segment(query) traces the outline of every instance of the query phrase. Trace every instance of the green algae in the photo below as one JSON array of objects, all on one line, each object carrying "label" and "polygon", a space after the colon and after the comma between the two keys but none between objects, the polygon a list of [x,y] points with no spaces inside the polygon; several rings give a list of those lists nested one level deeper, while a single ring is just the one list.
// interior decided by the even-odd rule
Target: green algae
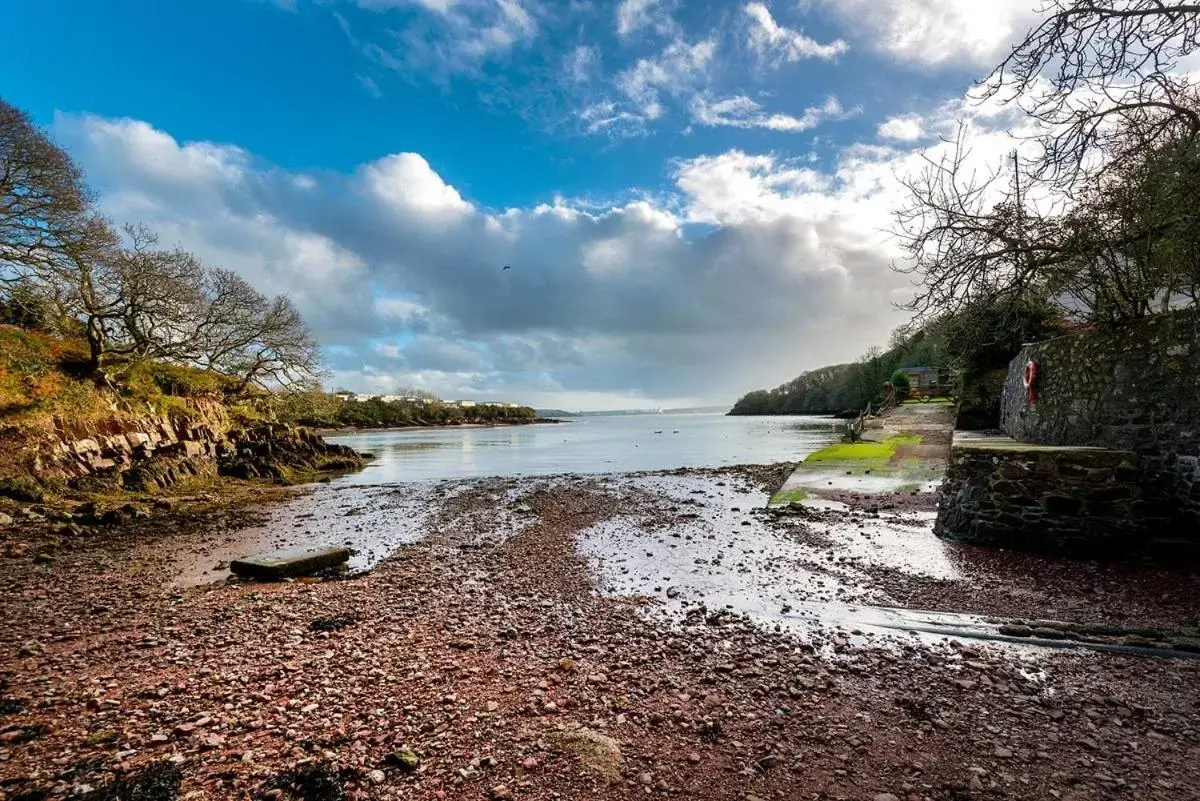
[{"label": "green algae", "polygon": [[809,494],[807,490],[803,488],[796,488],[777,492],[770,498],[769,505],[785,505],[791,503],[801,503],[808,498]]},{"label": "green algae", "polygon": [[899,446],[918,445],[923,441],[919,435],[898,435],[879,442],[866,441],[851,443],[837,443],[810,454],[805,460],[805,464],[831,463],[874,468],[881,468],[889,464]]}]

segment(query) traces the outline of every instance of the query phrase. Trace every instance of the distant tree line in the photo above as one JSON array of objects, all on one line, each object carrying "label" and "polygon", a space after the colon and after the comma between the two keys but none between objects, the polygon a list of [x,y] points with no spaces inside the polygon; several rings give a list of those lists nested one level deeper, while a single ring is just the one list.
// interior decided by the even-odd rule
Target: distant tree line
[{"label": "distant tree line", "polygon": [[729,414],[735,415],[794,414],[834,414],[862,409],[870,402],[877,404],[882,401],[884,386],[901,367],[941,365],[943,344],[939,338],[923,330],[909,336],[899,332],[886,352],[874,347],[856,362],[829,366],[803,373],[796,378],[773,389],[752,391],[737,401]]},{"label": "distant tree line", "polygon": [[[467,407],[444,402],[426,393],[418,400],[398,400],[386,401],[378,397],[367,400],[348,400],[338,395],[321,392],[296,392],[272,399],[274,416],[283,421],[321,428],[395,428],[419,426],[449,426],[467,424],[515,424],[533,422],[538,418],[535,410],[529,407],[479,404]],[[413,392],[403,392],[403,397],[419,397]]]},{"label": "distant tree line", "polygon": [[737,415],[782,414],[834,414],[864,409],[868,403],[877,405],[883,401],[885,382],[907,389],[907,379],[896,374],[904,367],[929,367],[954,377],[956,395],[971,392],[979,381],[1005,369],[1024,343],[1041,340],[1065,332],[1066,322],[1052,304],[1015,300],[968,306],[955,314],[948,314],[911,333],[903,328],[894,333],[888,350],[873,348],[856,362],[817,368],[773,389],[753,391],[740,398],[729,413]]},{"label": "distant tree line", "polygon": [[85,340],[88,348],[88,371],[96,379],[112,383],[131,365],[146,359],[185,365],[229,377],[232,392],[244,392],[254,386],[273,389],[314,386],[322,372],[318,345],[292,302],[284,296],[268,298],[231,270],[203,264],[193,253],[161,246],[155,233],[143,226],[129,226],[119,231],[97,211],[80,168],[21,111],[0,99],[0,321]]}]

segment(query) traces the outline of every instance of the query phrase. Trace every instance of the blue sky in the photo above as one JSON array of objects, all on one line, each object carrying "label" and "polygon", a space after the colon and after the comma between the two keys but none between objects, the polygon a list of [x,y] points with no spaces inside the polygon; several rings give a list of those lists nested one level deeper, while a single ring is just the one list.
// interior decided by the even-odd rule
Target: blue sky
[{"label": "blue sky", "polygon": [[146,222],[209,261],[237,269],[266,291],[293,295],[326,346],[335,385],[367,391],[414,384],[453,397],[501,397],[545,405],[597,408],[730,401],[744,390],[785,380],[801,370],[854,357],[904,319],[892,308],[908,289],[886,266],[897,254],[884,231],[900,175],[960,119],[972,121],[988,154],[1002,150],[1007,117],[963,102],[964,93],[1030,21],[1029,2],[949,0],[812,0],[780,2],[692,2],[665,0],[140,0],[39,0],[0,7],[0,26],[15,34],[0,54],[0,95],[32,113],[83,165],[114,220]]}]

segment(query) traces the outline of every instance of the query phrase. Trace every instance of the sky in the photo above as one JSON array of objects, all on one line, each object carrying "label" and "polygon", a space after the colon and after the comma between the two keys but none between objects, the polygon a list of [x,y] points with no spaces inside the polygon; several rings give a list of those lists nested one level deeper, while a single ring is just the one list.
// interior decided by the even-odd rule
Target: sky
[{"label": "sky", "polygon": [[540,407],[593,410],[730,403],[745,391],[786,381],[805,370],[856,358],[908,319],[897,307],[912,295],[911,279],[890,269],[899,253],[890,215],[905,199],[900,183],[964,123],[980,164],[1003,157],[1020,123],[1012,108],[974,102],[970,90],[1036,19],[1030,0],[387,0],[12,0],[0,4],[0,97],[26,110],[82,165],[104,212],[117,223],[142,222],[211,264],[237,270],[263,292],[292,297],[324,347],[331,389],[384,393],[410,385],[450,398],[517,401]]}]

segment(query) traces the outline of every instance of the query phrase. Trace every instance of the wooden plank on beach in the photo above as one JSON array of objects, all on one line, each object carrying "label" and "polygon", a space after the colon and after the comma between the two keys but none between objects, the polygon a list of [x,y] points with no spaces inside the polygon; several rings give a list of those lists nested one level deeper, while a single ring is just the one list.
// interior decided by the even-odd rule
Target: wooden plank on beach
[{"label": "wooden plank on beach", "polygon": [[346,547],[329,546],[293,548],[256,556],[235,560],[230,563],[230,570],[236,575],[248,578],[265,579],[280,579],[308,575],[347,562],[351,553]]}]

